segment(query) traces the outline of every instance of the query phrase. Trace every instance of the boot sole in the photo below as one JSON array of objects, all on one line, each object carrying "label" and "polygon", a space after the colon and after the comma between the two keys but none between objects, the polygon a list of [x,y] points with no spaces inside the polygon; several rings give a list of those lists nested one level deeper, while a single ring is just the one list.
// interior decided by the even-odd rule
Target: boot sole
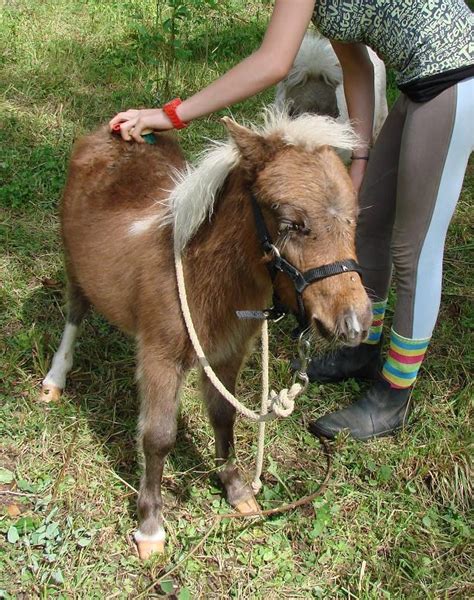
[{"label": "boot sole", "polygon": [[365,441],[382,437],[388,437],[395,434],[401,430],[406,427],[406,422],[392,429],[383,431],[365,436],[358,436],[353,434],[350,429],[341,429],[336,432],[332,432],[323,428],[317,427],[316,428],[315,423],[310,423],[308,427],[309,432],[317,437],[323,437],[329,439],[334,440],[339,433],[345,432],[349,432],[350,436],[354,439],[361,441]]}]

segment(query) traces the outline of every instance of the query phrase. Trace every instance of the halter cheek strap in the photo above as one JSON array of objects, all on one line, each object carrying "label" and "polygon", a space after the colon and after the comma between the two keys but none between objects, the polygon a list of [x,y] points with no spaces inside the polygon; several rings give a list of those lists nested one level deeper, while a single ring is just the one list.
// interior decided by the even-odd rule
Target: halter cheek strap
[{"label": "halter cheek strap", "polygon": [[[309,325],[306,317],[302,295],[303,291],[314,282],[347,272],[356,272],[361,276],[361,269],[357,262],[352,259],[337,261],[302,272],[284,258],[280,254],[273,242],[263,217],[261,209],[254,195],[252,193],[251,201],[257,234],[264,253],[272,255],[272,259],[266,264],[273,284],[278,271],[284,273],[292,280],[295,290],[298,309],[295,315],[300,327],[305,328]],[[278,318],[291,311],[283,304],[274,288],[273,299],[273,307],[267,311],[267,318]]]}]

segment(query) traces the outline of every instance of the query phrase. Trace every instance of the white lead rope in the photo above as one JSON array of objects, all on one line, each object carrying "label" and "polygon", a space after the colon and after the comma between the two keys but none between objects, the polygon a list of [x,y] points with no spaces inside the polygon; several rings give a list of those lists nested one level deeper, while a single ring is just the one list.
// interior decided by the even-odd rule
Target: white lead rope
[{"label": "white lead rope", "polygon": [[304,391],[305,386],[296,382],[288,389],[283,389],[278,394],[272,390],[269,394],[269,359],[268,322],[264,319],[262,323],[262,390],[260,415],[249,409],[238,400],[221,382],[210,365],[203,351],[194,326],[188,303],[181,255],[179,251],[175,248],[175,264],[179,298],[184,319],[189,336],[200,363],[210,381],[223,397],[240,413],[250,419],[259,423],[259,430],[257,450],[256,472],[252,486],[255,493],[259,491],[262,485],[260,478],[263,465],[265,422],[276,418],[289,416],[293,412],[295,398]]}]

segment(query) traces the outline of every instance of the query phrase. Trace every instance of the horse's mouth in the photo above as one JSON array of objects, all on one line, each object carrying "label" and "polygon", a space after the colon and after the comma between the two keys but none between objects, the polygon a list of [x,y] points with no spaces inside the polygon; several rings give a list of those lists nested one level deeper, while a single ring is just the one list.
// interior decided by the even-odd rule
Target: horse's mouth
[{"label": "horse's mouth", "polygon": [[339,329],[335,331],[329,328],[319,319],[313,315],[312,324],[313,328],[318,335],[325,340],[331,342],[331,346],[344,346],[355,347],[362,343],[367,338],[367,331],[365,330],[356,333],[351,328],[346,332]]}]

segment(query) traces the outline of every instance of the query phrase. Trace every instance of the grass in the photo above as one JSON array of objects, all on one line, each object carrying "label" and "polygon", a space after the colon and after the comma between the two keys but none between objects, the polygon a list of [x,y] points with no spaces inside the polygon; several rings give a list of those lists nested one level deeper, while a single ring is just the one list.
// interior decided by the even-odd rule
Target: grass
[{"label": "grass", "polygon": [[[447,242],[443,301],[439,323],[415,393],[415,410],[409,428],[393,438],[362,444],[342,438],[334,443],[334,473],[328,491],[311,507],[263,521],[220,524],[195,555],[161,584],[145,590],[178,561],[207,533],[212,514],[228,511],[213,474],[213,442],[192,374],[184,388],[178,443],[167,464],[164,478],[167,554],[143,564],[136,558],[130,536],[136,521],[135,494],[141,471],[135,447],[137,407],[132,343],[97,316],[87,319],[66,393],[58,404],[46,406],[38,402],[38,387],[58,343],[63,323],[63,272],[58,227],[57,204],[73,139],[127,106],[153,105],[165,84],[166,67],[160,59],[166,52],[154,1],[5,1],[1,22],[2,64],[0,195],[1,282],[0,341],[0,598],[126,598],[167,596],[180,598],[466,598],[472,595],[470,508],[472,487],[470,470],[473,298],[472,275],[472,211],[474,168],[470,167]],[[202,2],[179,33],[182,47],[192,52],[176,62],[168,85],[169,97],[190,94],[257,46],[269,11],[268,2],[229,0],[219,12]],[[293,417],[269,426],[262,507],[271,507],[312,492],[324,474],[324,461],[318,442],[304,430],[309,420],[349,402],[360,389],[355,381],[339,385],[311,386]],[[272,380],[278,389],[289,382],[288,360],[295,351],[287,324],[272,326]],[[224,131],[215,116],[196,123],[180,135],[186,154],[193,158],[208,137],[221,137]],[[237,427],[239,459],[244,470],[251,472],[255,448],[255,426],[240,420]],[[259,386],[259,359],[252,357],[241,379],[240,396],[252,406]],[[232,109],[237,119],[252,118],[272,96],[271,91]]]}]

